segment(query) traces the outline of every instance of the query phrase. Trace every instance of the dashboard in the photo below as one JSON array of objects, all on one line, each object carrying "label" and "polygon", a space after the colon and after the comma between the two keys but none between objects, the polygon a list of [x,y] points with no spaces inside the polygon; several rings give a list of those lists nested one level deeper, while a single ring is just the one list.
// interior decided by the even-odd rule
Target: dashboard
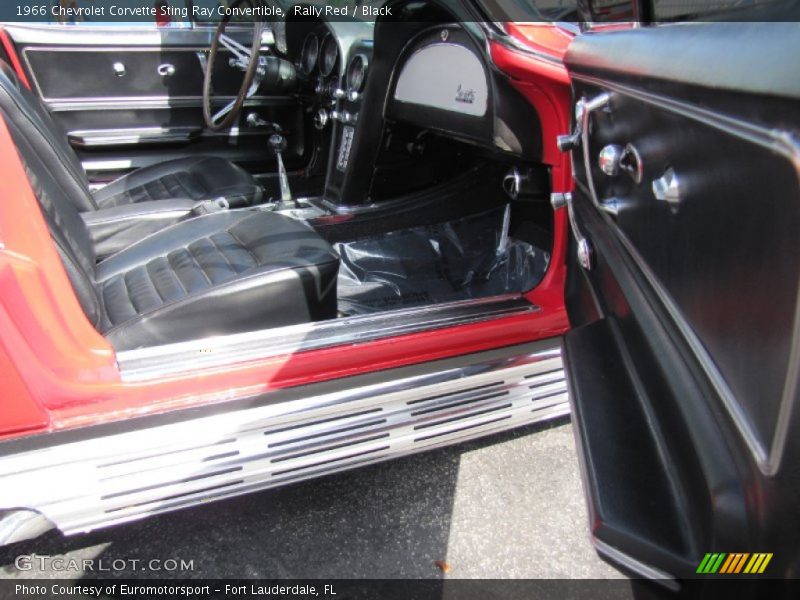
[{"label": "dashboard", "polygon": [[[340,101],[358,102],[364,90],[371,52],[372,25],[365,23],[346,23],[312,20],[290,24],[290,44],[296,51],[291,53],[304,90],[312,95],[315,106],[314,123],[318,130],[324,130],[330,122],[355,123],[358,113],[341,108]],[[364,44],[364,40],[369,40],[368,48],[353,52],[353,46]]]},{"label": "dashboard", "polygon": [[460,19],[434,1],[394,0],[403,19],[379,18],[375,23],[328,21],[312,19],[287,22],[287,45],[289,59],[295,64],[305,100],[317,131],[323,133],[328,153],[325,196],[338,205],[349,205],[367,202],[377,163],[394,126],[428,132],[472,145],[480,152],[508,154],[530,160],[541,158],[541,130],[537,113],[505,77],[494,68],[488,55],[486,34],[479,24]]}]

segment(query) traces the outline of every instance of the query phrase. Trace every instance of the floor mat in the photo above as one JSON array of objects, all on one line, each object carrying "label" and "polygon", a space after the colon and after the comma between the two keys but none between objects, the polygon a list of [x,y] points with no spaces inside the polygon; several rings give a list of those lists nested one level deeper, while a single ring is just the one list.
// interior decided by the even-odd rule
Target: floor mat
[{"label": "floor mat", "polygon": [[529,244],[509,237],[510,206],[506,206],[445,223],[391,232],[387,234],[334,244],[341,258],[338,286],[339,312],[345,315],[366,314],[392,309],[528,291],[537,285],[546,271],[550,258],[550,253]]}]

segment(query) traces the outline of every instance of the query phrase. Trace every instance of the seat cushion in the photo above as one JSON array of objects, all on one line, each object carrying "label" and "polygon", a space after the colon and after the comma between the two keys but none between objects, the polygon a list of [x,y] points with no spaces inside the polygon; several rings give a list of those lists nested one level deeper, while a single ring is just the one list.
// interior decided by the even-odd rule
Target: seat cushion
[{"label": "seat cushion", "polygon": [[261,201],[262,189],[250,174],[227,160],[217,157],[199,156],[178,159],[139,169],[115,181],[95,192],[94,199],[100,209],[141,202],[170,199],[211,200],[223,197],[234,207],[250,206]]},{"label": "seat cushion", "polygon": [[105,316],[101,330],[116,349],[122,350],[336,317],[336,288],[338,257],[328,243],[304,223],[273,213],[258,211],[229,211],[204,216],[179,223],[146,238],[99,264],[96,270],[96,281]]}]

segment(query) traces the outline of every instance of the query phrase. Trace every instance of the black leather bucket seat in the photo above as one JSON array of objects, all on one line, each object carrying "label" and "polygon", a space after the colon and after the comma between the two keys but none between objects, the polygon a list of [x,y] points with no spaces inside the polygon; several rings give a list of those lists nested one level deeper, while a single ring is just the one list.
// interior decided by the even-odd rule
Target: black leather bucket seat
[{"label": "black leather bucket seat", "polygon": [[97,264],[95,250],[75,197],[84,193],[69,171],[76,166],[52,160],[52,152],[41,152],[40,136],[20,126],[19,119],[7,114],[5,119],[69,277],[88,319],[119,350],[123,350],[336,317],[336,285],[339,260],[331,246],[306,224],[278,214],[251,209],[225,211],[184,220],[140,240]]},{"label": "black leather bucket seat", "polygon": [[139,169],[113,182],[93,194],[88,190],[88,180],[76,152],[69,144],[66,135],[37,96],[21,84],[13,69],[0,60],[0,107],[8,120],[13,121],[22,133],[26,135],[35,149],[48,163],[59,164],[58,182],[68,192],[77,209],[82,212],[148,201],[174,199],[202,201],[224,197],[232,207],[250,206],[262,200],[262,189],[250,174],[227,160],[217,157],[203,156],[182,158]]}]

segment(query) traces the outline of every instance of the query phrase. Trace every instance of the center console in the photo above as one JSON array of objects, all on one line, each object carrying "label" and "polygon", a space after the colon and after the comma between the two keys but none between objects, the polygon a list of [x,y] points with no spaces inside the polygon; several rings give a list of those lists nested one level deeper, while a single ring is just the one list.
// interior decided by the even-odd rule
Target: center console
[{"label": "center console", "polygon": [[332,107],[328,110],[320,109],[325,113],[317,118],[317,122],[323,121],[332,125],[332,134],[331,153],[329,158],[325,191],[325,204],[332,208],[338,207],[349,203],[343,201],[342,194],[343,183],[350,167],[350,160],[357,129],[362,123],[361,117],[364,102],[366,83],[373,52],[372,40],[362,40],[351,44],[340,86],[332,92]]}]

